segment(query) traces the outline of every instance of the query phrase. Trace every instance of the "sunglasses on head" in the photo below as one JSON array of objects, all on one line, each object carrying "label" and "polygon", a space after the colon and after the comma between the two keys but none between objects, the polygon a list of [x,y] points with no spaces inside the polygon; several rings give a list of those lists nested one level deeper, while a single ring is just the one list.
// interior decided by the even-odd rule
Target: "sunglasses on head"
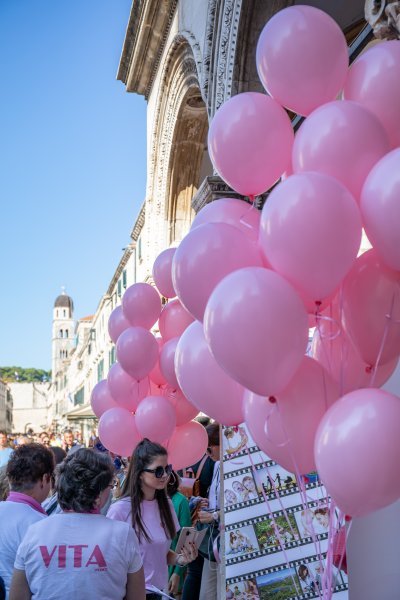
[{"label": "sunglasses on head", "polygon": [[145,472],[153,473],[157,479],[159,479],[163,477],[165,472],[165,476],[170,476],[172,472],[172,465],[168,464],[165,468],[161,466],[159,466],[154,469],[143,469],[144,473]]}]

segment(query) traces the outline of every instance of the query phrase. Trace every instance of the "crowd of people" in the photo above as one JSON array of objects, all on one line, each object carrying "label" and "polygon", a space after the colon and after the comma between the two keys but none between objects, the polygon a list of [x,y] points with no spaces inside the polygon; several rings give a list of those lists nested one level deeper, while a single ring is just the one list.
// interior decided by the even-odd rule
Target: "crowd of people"
[{"label": "crowd of people", "polygon": [[[57,445],[51,445],[51,436],[45,433],[30,439],[25,436],[9,436],[0,431],[0,600],[55,600],[73,593],[75,600],[91,598],[98,600],[156,600],[166,596],[183,600],[216,600],[219,596],[218,538],[219,534],[219,425],[213,423],[206,425],[209,443],[205,457],[190,468],[193,484],[189,494],[187,485],[181,486],[181,473],[176,473],[169,463],[167,449],[147,439],[142,440],[127,459],[110,454],[96,438],[89,448],[70,429],[64,432]],[[200,546],[188,541],[176,552],[181,527],[193,527],[207,530]]]}]

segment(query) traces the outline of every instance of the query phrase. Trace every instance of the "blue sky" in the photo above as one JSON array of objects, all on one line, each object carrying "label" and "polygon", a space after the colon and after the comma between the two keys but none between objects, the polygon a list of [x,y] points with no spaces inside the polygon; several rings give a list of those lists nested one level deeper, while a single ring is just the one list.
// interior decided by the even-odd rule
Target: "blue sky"
[{"label": "blue sky", "polygon": [[142,96],[127,93],[123,84],[115,80],[132,0],[71,0],[64,2],[49,0],[0,0],[0,107],[0,196],[2,211],[0,242],[1,272],[0,315],[0,366],[18,365],[26,367],[51,368],[51,325],[53,304],[63,285],[74,300],[76,318],[92,314],[106,289],[129,238],[130,231],[145,196],[146,160],[146,102]]}]

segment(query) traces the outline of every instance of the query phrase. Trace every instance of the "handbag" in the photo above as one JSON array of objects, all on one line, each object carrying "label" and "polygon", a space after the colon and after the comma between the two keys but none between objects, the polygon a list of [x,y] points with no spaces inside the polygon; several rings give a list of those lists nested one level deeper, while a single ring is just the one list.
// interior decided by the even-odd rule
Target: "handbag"
[{"label": "handbag", "polygon": [[216,554],[214,550],[215,548],[215,544],[217,545],[217,549],[219,552],[219,539],[220,531],[218,523],[216,522],[208,524],[203,524],[198,521],[196,524],[196,529],[200,531],[206,528],[207,531],[200,546],[198,550],[200,555],[212,562],[217,562]]},{"label": "handbag", "polygon": [[193,496],[200,496],[200,476],[205,463],[208,457],[206,454],[201,461],[195,475],[193,468],[183,469],[183,476],[179,479],[181,480],[179,488],[179,491],[188,498],[190,498]]}]

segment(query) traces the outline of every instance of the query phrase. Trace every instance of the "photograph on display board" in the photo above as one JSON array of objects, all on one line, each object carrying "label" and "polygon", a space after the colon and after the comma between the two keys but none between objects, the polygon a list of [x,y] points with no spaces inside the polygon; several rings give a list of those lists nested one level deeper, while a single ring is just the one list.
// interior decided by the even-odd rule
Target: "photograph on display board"
[{"label": "photograph on display board", "polygon": [[286,519],[285,515],[275,517],[275,527],[272,519],[255,523],[254,528],[260,549],[266,549],[272,547],[281,548],[281,541],[284,543],[291,543],[299,541],[300,537],[295,518],[292,514],[288,514]]},{"label": "photograph on display board", "polygon": [[255,579],[248,579],[250,580],[242,581],[226,585],[226,600],[260,600],[260,598],[256,584]]},{"label": "photograph on display board", "polygon": [[313,535],[327,534],[329,530],[329,519],[330,517],[329,508],[325,506],[303,509],[295,514],[296,522],[302,538],[309,537]]},{"label": "photograph on display board", "polygon": [[[236,427],[225,427],[223,431],[223,444],[224,454],[228,457],[239,453],[244,451],[248,447],[249,443],[249,436],[246,428],[242,425]],[[251,439],[250,443],[253,443]]]},{"label": "photograph on display board", "polygon": [[258,470],[257,468],[255,476],[257,480],[257,487],[260,494],[262,494],[262,488],[266,494],[275,494],[274,486],[278,492],[285,490],[297,490],[297,483],[294,475],[278,465],[267,467]]},{"label": "photograph on display board", "polygon": [[302,593],[295,568],[287,568],[285,569],[261,576],[256,579],[260,600],[286,600]]},{"label": "photograph on display board", "polygon": [[[324,566],[323,562],[319,560],[306,563],[301,563],[296,566],[296,570],[303,593],[314,593],[318,594],[323,588]],[[338,585],[342,585],[344,583],[338,570],[336,567],[332,566],[332,590]]]},{"label": "photograph on display board", "polygon": [[251,471],[249,471],[244,474],[224,479],[224,501],[226,506],[244,502],[255,499],[259,497],[255,482]]},{"label": "photograph on display board", "polygon": [[260,550],[254,529],[252,525],[248,525],[225,532],[226,554],[230,558],[240,556]]}]

